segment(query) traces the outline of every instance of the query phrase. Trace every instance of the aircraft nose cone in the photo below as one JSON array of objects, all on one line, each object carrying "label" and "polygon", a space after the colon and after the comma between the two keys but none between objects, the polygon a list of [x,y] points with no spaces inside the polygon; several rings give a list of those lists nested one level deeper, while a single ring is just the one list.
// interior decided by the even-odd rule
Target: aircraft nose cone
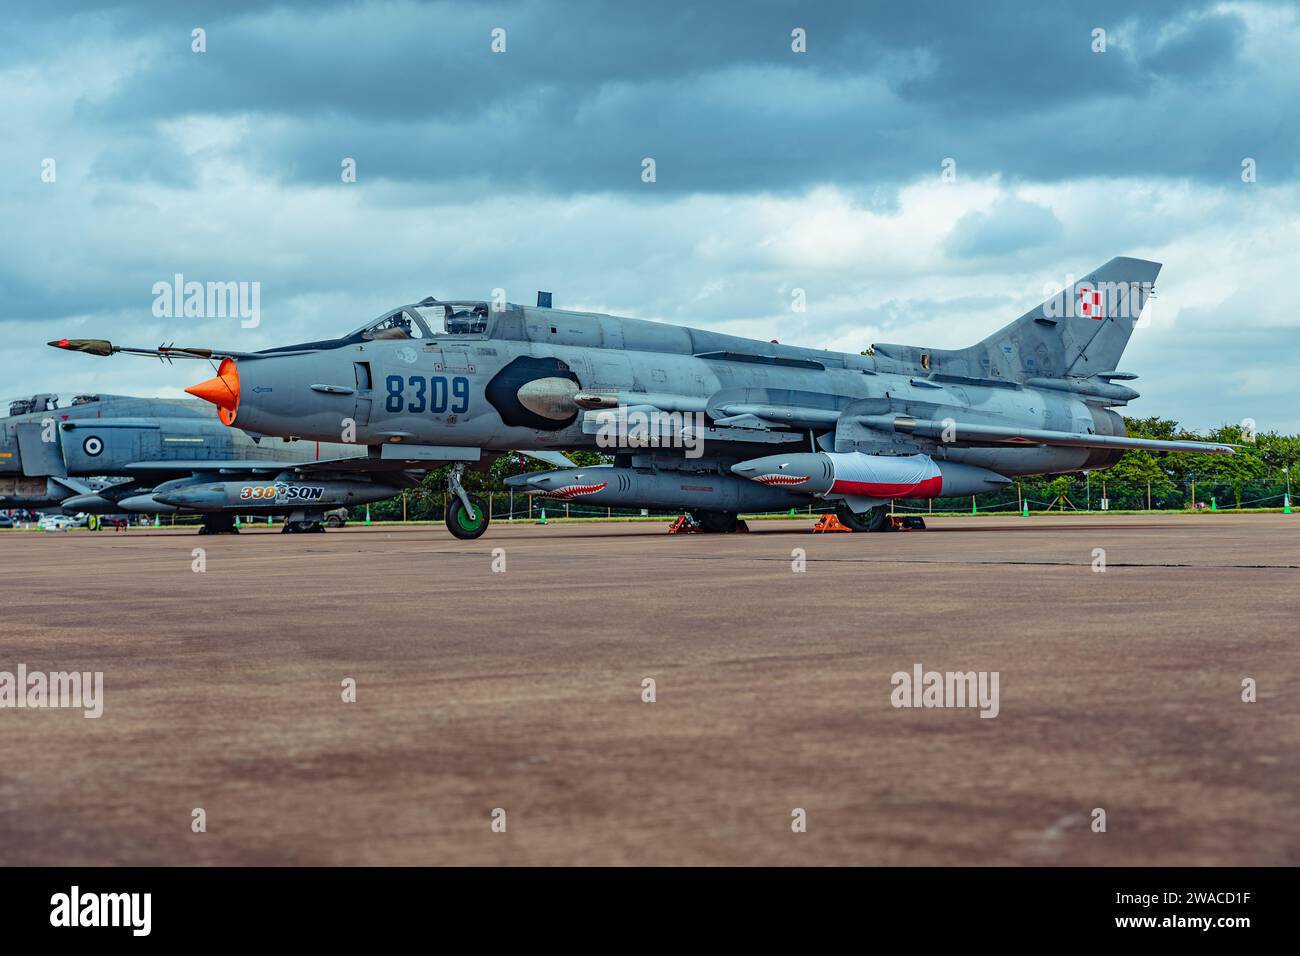
[{"label": "aircraft nose cone", "polygon": [[238,369],[233,359],[226,357],[222,362],[215,377],[185,389],[186,392],[215,405],[220,409],[219,415],[224,424],[232,425],[238,408],[240,396],[240,383]]}]

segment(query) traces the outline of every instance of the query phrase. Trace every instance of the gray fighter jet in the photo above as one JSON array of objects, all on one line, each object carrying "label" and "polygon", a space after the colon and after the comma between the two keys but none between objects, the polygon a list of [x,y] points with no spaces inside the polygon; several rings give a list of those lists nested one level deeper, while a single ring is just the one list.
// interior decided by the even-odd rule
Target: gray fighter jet
[{"label": "gray fighter jet", "polygon": [[196,399],[154,399],[115,395],[81,395],[68,399],[49,393],[10,402],[8,418],[0,418],[0,508],[60,509],[69,514],[202,514],[201,534],[234,530],[236,513],[250,516],[287,515],[286,531],[319,531],[326,510],[390,498],[419,479],[392,469],[376,474],[359,474],[349,469],[358,454],[355,446],[252,436],[218,421],[211,405]]},{"label": "gray fighter jet", "polygon": [[374,461],[429,467],[451,462],[448,528],[460,538],[475,538],[487,528],[488,512],[459,482],[464,469],[511,449],[592,448],[610,453],[613,464],[516,476],[509,481],[531,494],[619,507],[662,507],[691,512],[710,532],[734,529],[738,513],[826,503],[854,530],[885,530],[890,499],[972,495],[1005,487],[1014,477],[1107,468],[1128,448],[1231,454],[1228,444],[1129,438],[1116,408],[1137,397],[1118,363],[1161,267],[1154,262],[1120,256],[972,346],[954,350],[883,344],[862,355],[795,347],[644,320],[553,309],[500,302],[426,300],[392,310],[342,337],[252,353],[192,348],[131,349],[102,340],[60,340],[55,347],[103,355],[123,353],[222,360],[216,378],[186,390],[219,406],[223,421],[266,435],[333,440],[350,428]]}]

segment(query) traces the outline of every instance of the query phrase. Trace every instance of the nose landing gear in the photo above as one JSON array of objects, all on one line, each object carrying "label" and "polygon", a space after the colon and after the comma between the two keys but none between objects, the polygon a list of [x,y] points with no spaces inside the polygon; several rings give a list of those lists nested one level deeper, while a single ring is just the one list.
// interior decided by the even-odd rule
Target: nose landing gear
[{"label": "nose landing gear", "polygon": [[445,519],[449,531],[456,537],[463,540],[470,540],[478,538],[486,531],[490,521],[486,504],[480,497],[468,494],[459,481],[464,470],[464,464],[456,464],[449,470],[448,481],[450,496]]}]

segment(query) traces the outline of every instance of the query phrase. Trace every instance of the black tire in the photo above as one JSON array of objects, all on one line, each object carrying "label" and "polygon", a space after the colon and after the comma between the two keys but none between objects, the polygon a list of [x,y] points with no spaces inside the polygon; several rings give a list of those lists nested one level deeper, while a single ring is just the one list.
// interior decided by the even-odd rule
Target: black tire
[{"label": "black tire", "polygon": [[343,521],[338,515],[329,515],[324,523],[331,528],[338,528],[343,526]]},{"label": "black tire", "polygon": [[843,500],[837,502],[835,508],[836,516],[840,522],[854,532],[865,532],[869,530],[867,519],[870,515],[870,511],[861,517],[850,509]]},{"label": "black tire", "polygon": [[854,532],[881,532],[890,530],[890,522],[888,510],[885,506],[877,506],[863,513],[857,513],[852,511],[843,500],[836,503],[836,517]]},{"label": "black tire", "polygon": [[471,518],[457,495],[452,495],[446,512],[445,521],[450,532],[456,537],[463,540],[473,540],[485,533],[490,522],[486,503],[479,497],[472,495],[468,496],[476,516]]},{"label": "black tire", "polygon": [[704,532],[711,533],[730,533],[735,532],[737,525],[737,513],[708,511],[696,513],[692,515],[697,521]]}]

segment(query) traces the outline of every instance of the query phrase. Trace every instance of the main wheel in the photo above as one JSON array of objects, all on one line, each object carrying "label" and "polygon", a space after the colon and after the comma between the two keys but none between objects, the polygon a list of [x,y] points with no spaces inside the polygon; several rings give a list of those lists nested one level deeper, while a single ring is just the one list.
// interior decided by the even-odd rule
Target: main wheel
[{"label": "main wheel", "polygon": [[703,531],[710,533],[726,533],[735,532],[737,525],[737,514],[728,512],[702,511],[693,514]]},{"label": "main wheel", "polygon": [[451,495],[446,515],[446,523],[450,532],[458,538],[466,540],[476,539],[486,531],[489,521],[486,503],[479,497],[470,494],[469,498],[474,510],[474,516],[470,515],[457,495]]},{"label": "main wheel", "polygon": [[885,506],[878,506],[860,514],[852,511],[846,503],[842,500],[836,503],[836,517],[845,525],[855,532],[881,532],[889,530],[890,524],[888,511]]},{"label": "main wheel", "polygon": [[300,521],[286,521],[282,528],[281,533],[310,533],[323,532],[324,528],[320,521],[308,520]]},{"label": "main wheel", "polygon": [[238,529],[235,525],[233,516],[225,514],[210,514],[205,516],[199,534],[208,534],[238,533]]}]

